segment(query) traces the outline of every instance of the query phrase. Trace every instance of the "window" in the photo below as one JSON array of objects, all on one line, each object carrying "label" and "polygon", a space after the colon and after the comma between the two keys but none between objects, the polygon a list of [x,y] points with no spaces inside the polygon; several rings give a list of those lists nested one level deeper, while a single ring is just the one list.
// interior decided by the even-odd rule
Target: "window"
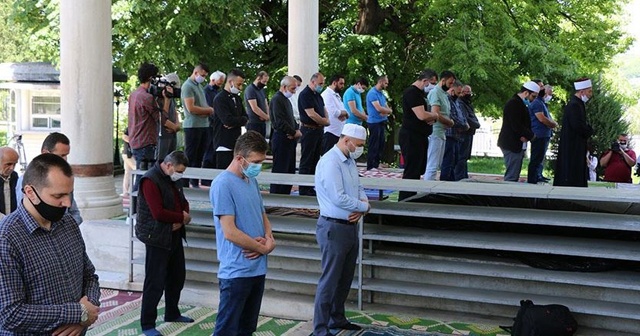
[{"label": "window", "polygon": [[31,127],[34,129],[59,129],[60,127],[61,114],[60,97],[56,96],[33,96],[32,99],[31,122]]}]

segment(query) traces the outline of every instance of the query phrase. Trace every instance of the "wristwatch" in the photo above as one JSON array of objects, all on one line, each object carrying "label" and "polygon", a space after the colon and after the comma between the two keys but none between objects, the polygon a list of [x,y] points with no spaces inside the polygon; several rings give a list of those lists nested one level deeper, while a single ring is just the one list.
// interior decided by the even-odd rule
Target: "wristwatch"
[{"label": "wristwatch", "polygon": [[81,324],[83,324],[87,322],[89,317],[88,315],[88,311],[85,305],[83,304],[81,304],[82,313],[81,314]]}]

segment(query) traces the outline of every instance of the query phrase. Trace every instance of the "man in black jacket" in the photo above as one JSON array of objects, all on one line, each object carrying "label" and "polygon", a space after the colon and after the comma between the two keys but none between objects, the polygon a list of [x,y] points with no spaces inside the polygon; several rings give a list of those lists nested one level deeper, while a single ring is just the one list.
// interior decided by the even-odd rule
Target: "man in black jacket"
[{"label": "man in black jacket", "polygon": [[18,175],[15,171],[15,167],[19,159],[19,156],[17,151],[10,147],[0,147],[0,219],[1,219],[12,212],[16,210],[17,206],[16,193],[16,186],[18,179]]},{"label": "man in black jacket", "polygon": [[531,121],[529,115],[528,106],[537,96],[540,89],[539,85],[532,81],[525,82],[520,91],[513,96],[506,104],[503,111],[503,115],[502,126],[497,143],[503,152],[506,170],[504,177],[505,181],[517,182],[519,178],[527,142],[533,139],[534,135],[531,129]]},{"label": "man in black jacket", "polygon": [[[274,132],[272,136],[272,143],[273,161],[272,172],[295,174],[296,152],[297,140],[301,137],[301,133],[295,120],[293,113],[293,108],[289,98],[295,93],[297,86],[297,82],[293,77],[285,76],[280,83],[280,88],[272,98],[270,105],[271,120],[273,124]],[[292,185],[285,185],[271,184],[270,189],[270,193],[290,195]]]},{"label": "man in black jacket", "polygon": [[587,78],[582,78],[573,83],[576,91],[571,97],[564,109],[555,173],[554,180],[554,186],[564,186],[587,187],[588,174],[588,170],[585,157],[587,154],[587,141],[594,132],[593,128],[587,123],[586,112],[586,102],[593,96],[592,82]]},{"label": "man in black jacket", "polygon": [[243,100],[239,94],[241,92],[245,79],[245,74],[239,70],[235,69],[228,72],[226,83],[224,89],[217,94],[213,102],[213,108],[215,112],[213,116],[213,147],[216,152],[216,169],[226,169],[233,159],[233,151],[236,141],[241,134],[241,127],[246,125],[248,118],[244,108]]},{"label": "man in black jacket", "polygon": [[137,220],[135,230],[137,238],[144,243],[146,248],[145,271],[140,321],[143,333],[147,336],[162,336],[155,326],[157,315],[157,306],[164,292],[165,296],[165,311],[164,320],[168,322],[176,322],[191,323],[193,319],[181,315],[178,304],[185,279],[185,262],[182,241],[185,237],[185,225],[192,221],[189,212],[189,204],[184,196],[181,184],[175,183],[180,180],[188,164],[188,160],[184,153],[179,151],[174,151],[165,157],[163,162],[155,164],[140,180]]}]

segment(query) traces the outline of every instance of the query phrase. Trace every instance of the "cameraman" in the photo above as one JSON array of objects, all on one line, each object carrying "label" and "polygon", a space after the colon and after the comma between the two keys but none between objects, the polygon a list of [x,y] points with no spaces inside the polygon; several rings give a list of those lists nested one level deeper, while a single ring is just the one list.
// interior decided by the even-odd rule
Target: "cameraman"
[{"label": "cameraman", "polygon": [[128,102],[128,119],[129,143],[136,161],[136,169],[141,169],[146,170],[154,164],[158,138],[158,126],[159,114],[157,110],[153,95],[148,92],[152,79],[156,78],[159,71],[157,67],[153,64],[144,62],[140,67],[137,74],[140,85],[135,91],[130,94]]},{"label": "cameraman", "polygon": [[163,90],[156,98],[156,104],[162,111],[162,127],[160,127],[160,136],[158,146],[158,158],[164,158],[170,153],[176,150],[177,142],[177,133],[181,128],[176,111],[176,103],[175,99],[179,98],[180,94],[180,79],[176,73],[169,73],[161,78],[158,84],[159,90]]},{"label": "cameraman", "polygon": [[605,168],[604,177],[604,181],[622,183],[632,183],[631,173],[632,169],[636,162],[636,155],[634,151],[628,148],[628,138],[627,134],[620,134],[617,141],[613,142],[610,150],[606,151],[600,160],[600,165]]}]

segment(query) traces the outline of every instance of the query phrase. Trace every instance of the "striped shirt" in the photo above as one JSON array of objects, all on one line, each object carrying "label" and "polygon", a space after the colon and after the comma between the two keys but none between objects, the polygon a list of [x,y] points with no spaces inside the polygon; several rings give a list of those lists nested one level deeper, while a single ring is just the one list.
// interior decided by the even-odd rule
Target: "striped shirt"
[{"label": "striped shirt", "polygon": [[147,92],[145,88],[141,86],[135,91],[130,94],[128,104],[128,127],[130,139],[129,144],[132,149],[140,149],[148,146],[157,144],[158,132],[158,126],[159,110],[155,108],[155,103],[152,95]]},{"label": "striped shirt", "polygon": [[82,306],[78,303],[85,294],[94,305],[99,305],[100,293],[98,279],[93,265],[86,253],[85,244],[78,226],[67,212],[60,221],[52,223],[49,231],[40,227],[36,221],[26,210],[21,203],[17,210],[6,217],[0,223],[0,335],[30,336],[35,335],[50,335],[53,330],[65,324],[76,324],[81,322]]}]

